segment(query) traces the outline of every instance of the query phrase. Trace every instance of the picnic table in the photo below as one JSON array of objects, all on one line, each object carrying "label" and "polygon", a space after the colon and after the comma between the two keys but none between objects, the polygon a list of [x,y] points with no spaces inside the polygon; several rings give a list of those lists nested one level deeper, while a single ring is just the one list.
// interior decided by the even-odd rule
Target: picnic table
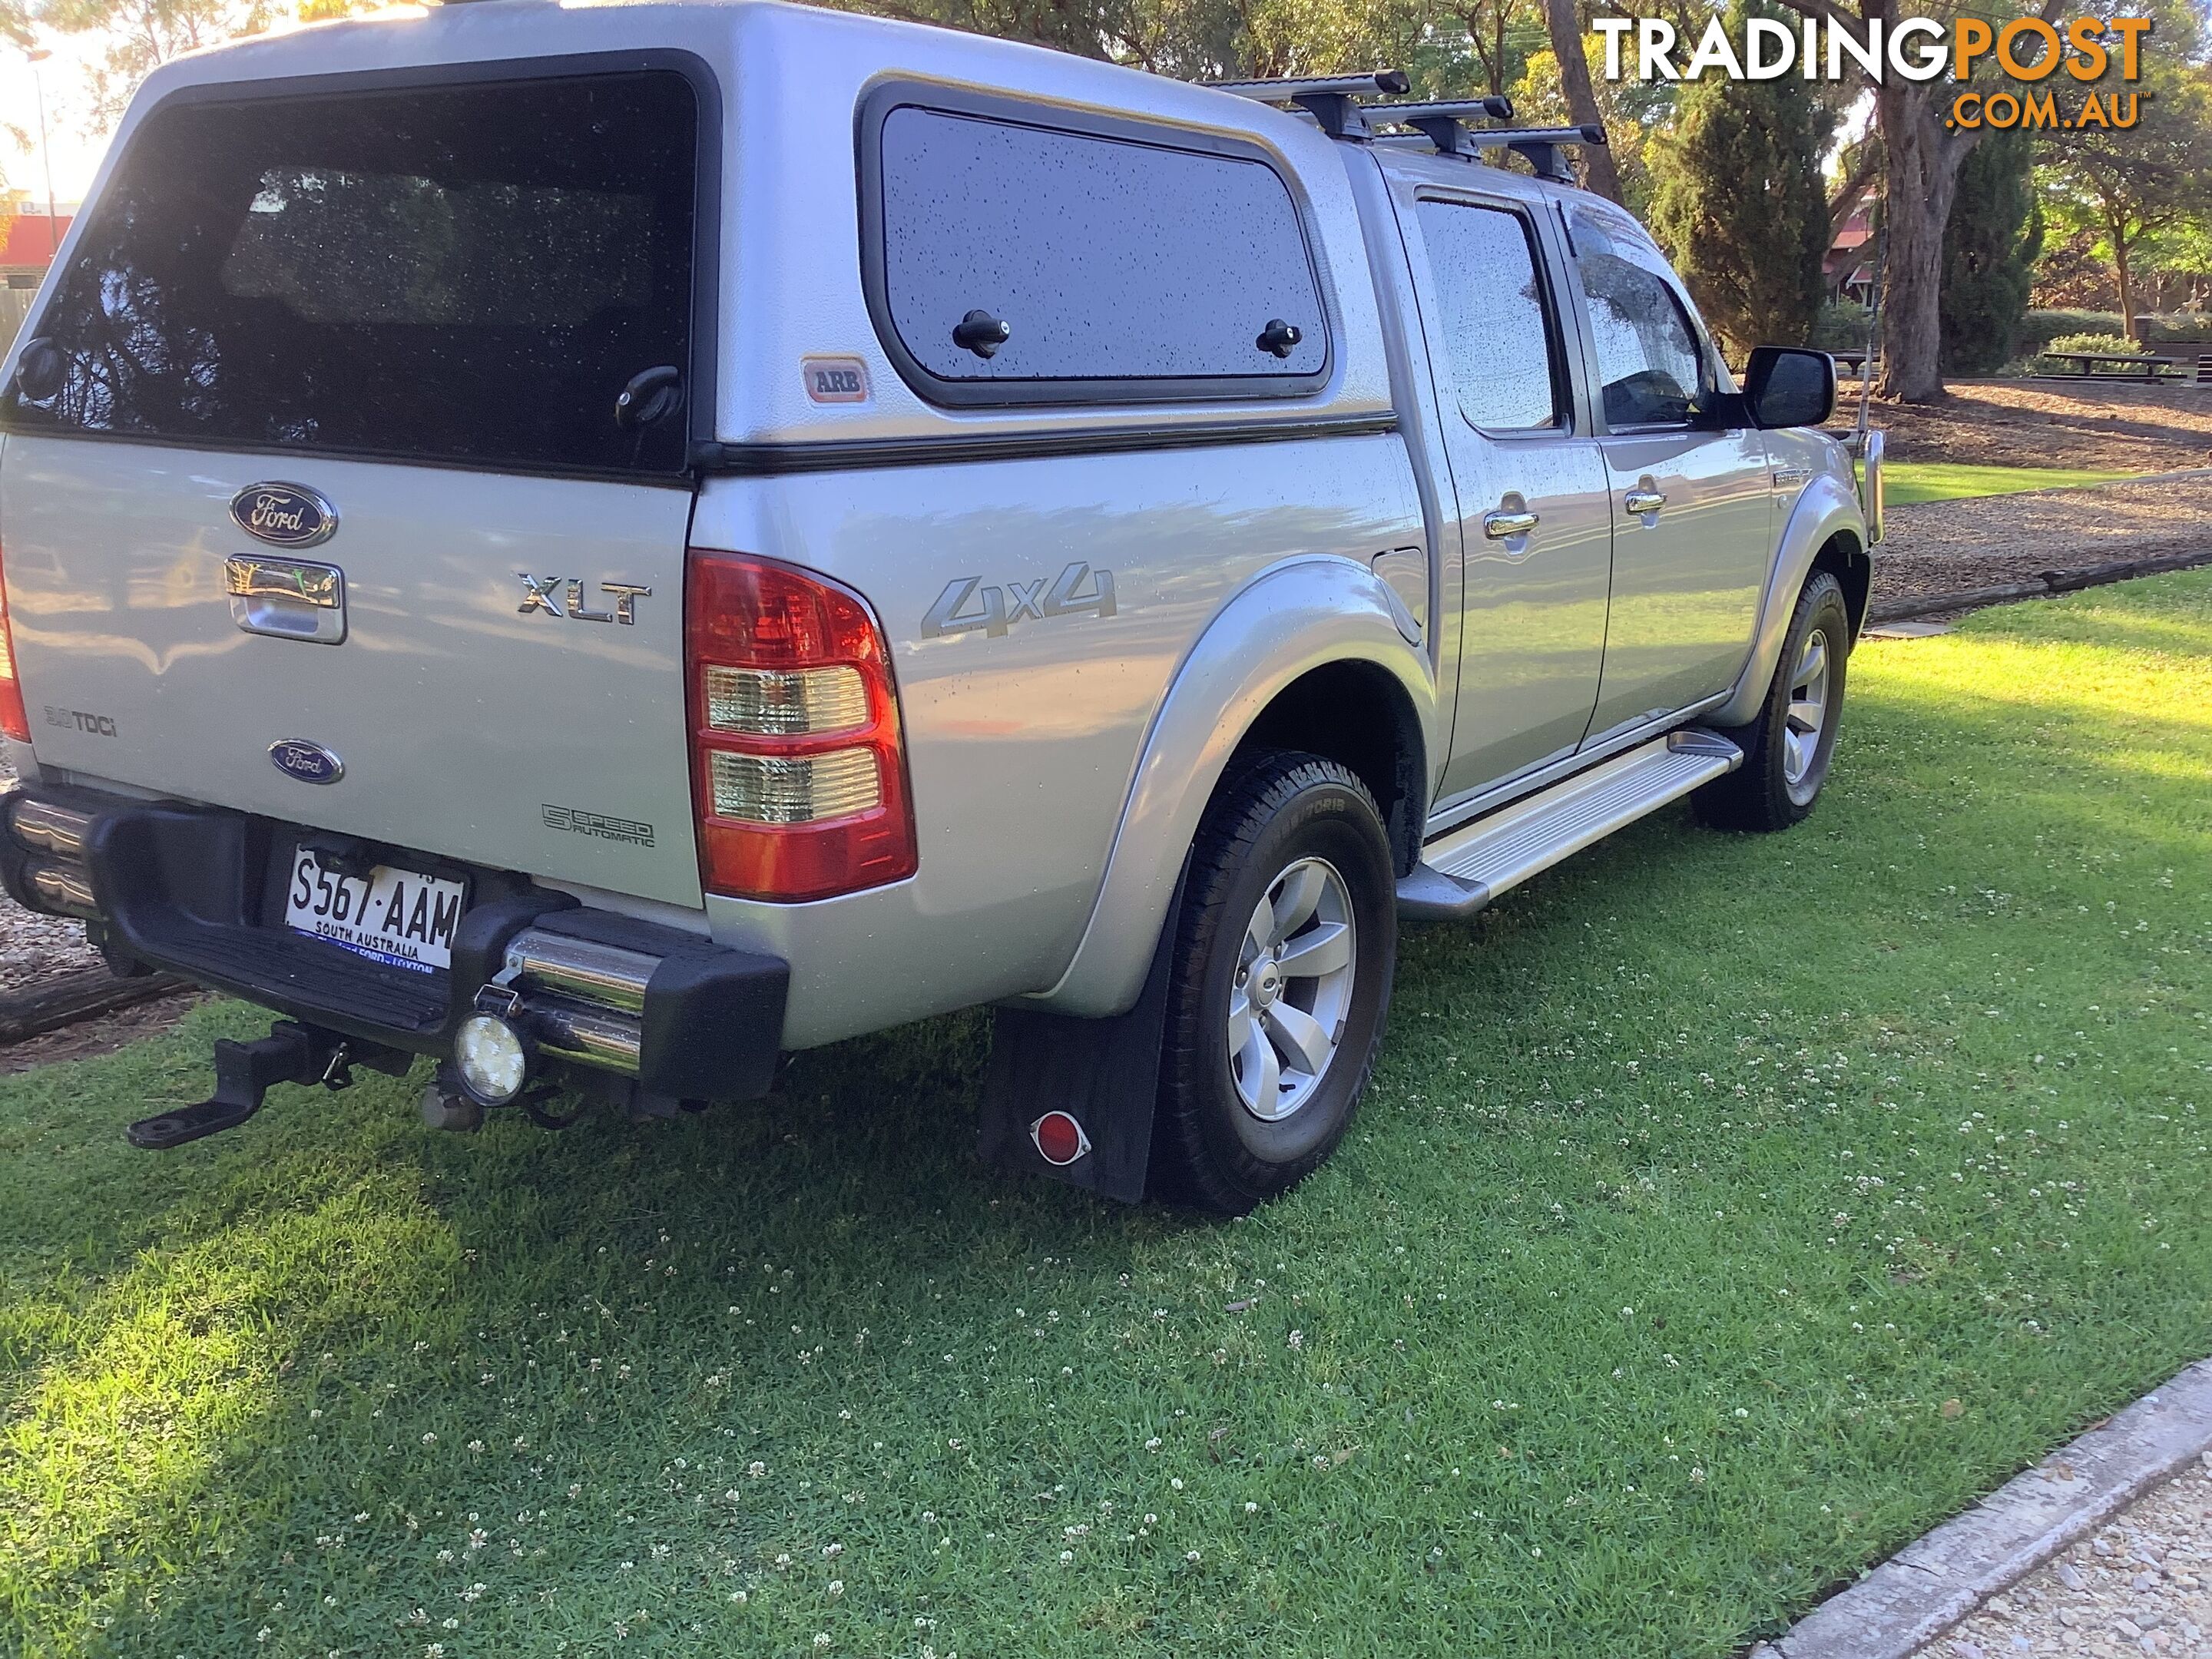
[{"label": "picnic table", "polygon": [[[2179,376],[2180,360],[2173,356],[2118,352],[2045,352],[2039,354],[2046,360],[2073,366],[2037,374],[2033,378],[2062,380],[2136,380],[2150,383]],[[2122,365],[2118,368],[2099,369],[2100,363]]]}]

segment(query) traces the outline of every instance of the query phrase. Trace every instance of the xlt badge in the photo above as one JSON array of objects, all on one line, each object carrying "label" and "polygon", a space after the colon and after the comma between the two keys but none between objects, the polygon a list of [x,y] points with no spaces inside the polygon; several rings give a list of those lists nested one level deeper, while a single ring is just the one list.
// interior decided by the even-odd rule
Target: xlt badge
[{"label": "xlt badge", "polygon": [[[599,592],[614,597],[612,611],[590,609],[585,601],[585,582],[556,575],[542,577],[520,572],[516,573],[528,592],[517,611],[520,615],[537,611],[571,620],[634,626],[635,601],[653,594],[650,586],[604,581],[598,584]],[[556,603],[556,590],[566,590],[557,595],[564,603]]]}]

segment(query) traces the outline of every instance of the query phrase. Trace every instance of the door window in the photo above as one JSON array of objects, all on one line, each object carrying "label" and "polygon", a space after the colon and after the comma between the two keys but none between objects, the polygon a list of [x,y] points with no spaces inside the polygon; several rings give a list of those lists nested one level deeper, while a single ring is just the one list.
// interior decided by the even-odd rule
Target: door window
[{"label": "door window", "polygon": [[617,396],[643,371],[690,368],[698,106],[691,84],[672,70],[234,100],[171,99],[142,123],[81,234],[45,313],[25,332],[46,342],[5,399],[11,425],[252,449],[297,449],[551,470],[675,473],[687,463],[684,419],[627,428],[616,420]]},{"label": "door window", "polygon": [[1538,429],[1559,426],[1562,413],[1554,331],[1528,227],[1520,216],[1508,210],[1433,199],[1419,202],[1417,214],[1434,282],[1435,325],[1462,413],[1473,426],[1491,430]]},{"label": "door window", "polygon": [[1660,257],[1637,238],[1612,231],[1593,214],[1577,209],[1571,226],[1577,270],[1584,294],[1598,364],[1603,412],[1609,428],[1691,424],[1711,406],[1715,386],[1700,338],[1673,286],[1652,267]]}]

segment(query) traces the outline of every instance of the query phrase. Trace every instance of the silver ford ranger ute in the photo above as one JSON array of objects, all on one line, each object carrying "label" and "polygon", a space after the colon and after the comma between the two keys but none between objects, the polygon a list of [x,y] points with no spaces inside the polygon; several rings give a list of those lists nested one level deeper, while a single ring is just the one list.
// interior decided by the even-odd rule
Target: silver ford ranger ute
[{"label": "silver ford ranger ute", "polygon": [[1111,1194],[1241,1212],[1310,1172],[1341,1139],[1383,1030],[1401,920],[1449,922],[1601,836],[1686,794],[1711,825],[1776,830],[1808,811],[1827,774],[1879,518],[1879,461],[1823,437],[1835,376],[1821,354],[1761,348],[1737,385],[1660,252],[1628,214],[1571,185],[1562,151],[1601,133],[1498,128],[1503,101],[1414,105],[1391,75],[1206,88],[989,39],[781,4],[484,0],[254,40],[165,64],[143,87],[0,377],[1,720],[21,784],[0,806],[0,877],[32,908],[81,918],[118,972],[168,969],[280,1014],[267,1038],[216,1045],[213,1097],[131,1126],[139,1145],[166,1148],[243,1122],[270,1088],[435,1059],[424,1115],[459,1128],[509,1105],[554,1123],[593,1097],[644,1116],[767,1092],[781,1055],[969,1006],[995,1011],[980,1133],[984,1156]]}]

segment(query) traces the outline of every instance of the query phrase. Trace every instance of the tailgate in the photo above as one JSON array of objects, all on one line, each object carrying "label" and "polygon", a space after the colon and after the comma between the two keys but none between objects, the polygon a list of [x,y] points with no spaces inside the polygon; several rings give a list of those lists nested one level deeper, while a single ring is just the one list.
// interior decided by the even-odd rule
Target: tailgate
[{"label": "tailgate", "polygon": [[[269,459],[20,435],[10,436],[0,474],[0,520],[13,637],[40,761],[83,774],[472,861],[687,904],[698,902],[682,683],[682,577],[691,495],[670,488],[346,462],[288,460],[283,474],[329,501],[340,526],[323,545],[293,552],[263,544],[233,521],[233,498],[265,477]],[[337,570],[337,607],[232,595],[230,575],[243,567],[266,579],[309,565]],[[343,767],[333,781],[314,782],[278,768],[272,745],[318,744]],[[275,632],[295,619],[343,635],[338,644]]]},{"label": "tailgate", "polygon": [[401,82],[386,75],[186,88],[136,119],[110,181],[71,234],[49,303],[31,323],[1,402],[0,531],[21,678],[40,760],[77,773],[456,858],[694,906],[698,902],[681,654],[690,437],[704,429],[713,295],[696,278],[714,226],[698,205],[699,157],[715,140],[690,69],[556,58]]}]

